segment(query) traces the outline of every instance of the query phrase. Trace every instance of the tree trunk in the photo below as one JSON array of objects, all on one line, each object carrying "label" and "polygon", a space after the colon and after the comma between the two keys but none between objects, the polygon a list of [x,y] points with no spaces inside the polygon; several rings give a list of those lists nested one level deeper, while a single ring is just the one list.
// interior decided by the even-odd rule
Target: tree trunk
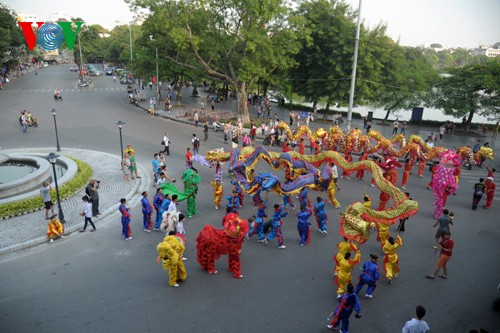
[{"label": "tree trunk", "polygon": [[388,118],[390,114],[391,110],[387,110],[386,114],[383,120],[382,124],[385,124],[388,119]]},{"label": "tree trunk", "polygon": [[327,102],[323,116],[323,120],[326,120],[327,119],[328,111],[329,113],[330,102]]},{"label": "tree trunk", "polygon": [[469,113],[466,124],[466,132],[470,132],[470,129],[472,121],[474,114],[474,110],[471,110]]},{"label": "tree trunk", "polygon": [[248,110],[247,99],[247,86],[245,82],[240,82],[236,88],[237,88],[238,98],[238,118],[242,119],[243,124],[249,124],[250,122],[250,118]]}]

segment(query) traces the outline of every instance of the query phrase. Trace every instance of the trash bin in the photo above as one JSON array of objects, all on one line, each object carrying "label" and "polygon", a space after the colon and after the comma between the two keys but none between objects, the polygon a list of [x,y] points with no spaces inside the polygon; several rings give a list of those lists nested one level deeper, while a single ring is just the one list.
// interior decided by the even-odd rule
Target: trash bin
[{"label": "trash bin", "polygon": [[414,107],[412,111],[411,121],[414,122],[419,122],[421,121],[423,116],[423,112],[424,108],[422,107]]},{"label": "trash bin", "polygon": [[372,121],[373,119],[373,113],[375,112],[371,111],[368,111],[368,115],[367,118],[368,116],[368,121]]}]

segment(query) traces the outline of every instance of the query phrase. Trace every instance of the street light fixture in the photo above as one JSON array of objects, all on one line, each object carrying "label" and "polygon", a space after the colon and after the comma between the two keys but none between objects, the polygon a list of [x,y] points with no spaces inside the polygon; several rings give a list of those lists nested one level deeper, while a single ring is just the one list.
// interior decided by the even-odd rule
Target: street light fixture
[{"label": "street light fixture", "polygon": [[52,152],[47,156],[46,157],[49,161],[52,166],[53,171],[53,175],[56,191],[57,200],[58,208],[58,217],[61,223],[65,223],[63,211],[61,205],[59,191],[58,187],[57,176],[55,166],[57,159],[61,156]]},{"label": "street light fixture", "polygon": [[[156,53],[156,99],[158,104],[160,102],[159,95],[159,77],[158,60],[158,49],[159,48],[155,47]],[[155,41],[153,37],[153,35],[149,35],[150,41]]]},{"label": "street light fixture", "polygon": [[122,126],[126,123],[120,120],[117,123],[116,121],[116,125],[118,125],[119,131],[120,140],[121,154],[122,162],[124,158],[123,150],[124,152],[123,148],[122,133]]},{"label": "street light fixture", "polygon": [[57,111],[54,109],[51,110],[53,116],[55,128],[56,140],[57,146],[57,150],[58,152],[61,151],[58,136],[57,123],[56,119],[56,115]]}]

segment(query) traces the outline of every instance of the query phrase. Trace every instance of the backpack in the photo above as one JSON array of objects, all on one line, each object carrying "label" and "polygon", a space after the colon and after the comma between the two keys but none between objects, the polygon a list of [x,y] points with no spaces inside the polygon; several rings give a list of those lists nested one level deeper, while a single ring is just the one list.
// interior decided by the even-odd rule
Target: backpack
[{"label": "backpack", "polygon": [[198,138],[195,138],[193,143],[193,147],[195,148],[199,148],[200,144],[200,142]]},{"label": "backpack", "polygon": [[20,116],[19,118],[19,122],[22,126],[23,123],[22,116]]}]

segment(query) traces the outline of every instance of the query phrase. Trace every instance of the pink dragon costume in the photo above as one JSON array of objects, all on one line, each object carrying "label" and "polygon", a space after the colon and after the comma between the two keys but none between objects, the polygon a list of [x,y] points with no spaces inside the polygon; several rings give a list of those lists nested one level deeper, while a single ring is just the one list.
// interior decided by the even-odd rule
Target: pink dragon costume
[{"label": "pink dragon costume", "polygon": [[445,198],[449,195],[455,193],[458,189],[458,185],[454,173],[456,167],[460,166],[460,155],[451,150],[447,150],[439,154],[440,159],[440,163],[434,176],[432,184],[432,188],[434,196],[434,204],[436,207],[434,213],[435,219],[438,219],[442,214],[444,208]]}]

